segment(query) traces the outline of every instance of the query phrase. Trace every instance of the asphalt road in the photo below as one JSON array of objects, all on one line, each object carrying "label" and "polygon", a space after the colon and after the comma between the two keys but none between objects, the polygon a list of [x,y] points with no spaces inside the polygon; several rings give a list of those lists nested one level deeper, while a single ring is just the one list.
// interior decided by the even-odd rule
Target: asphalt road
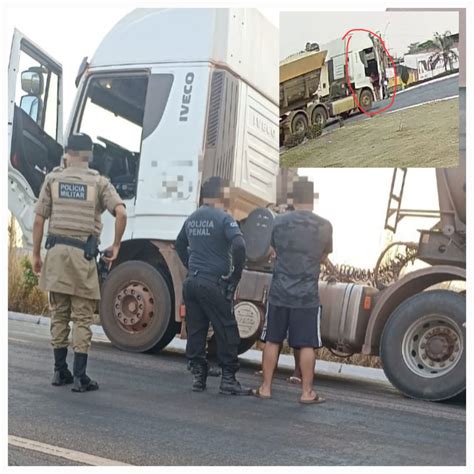
[{"label": "asphalt road", "polygon": [[[392,111],[435,100],[455,96],[459,94],[459,86],[458,75],[432,83],[429,82],[413,89],[407,89],[401,93],[396,94],[393,106],[386,111]],[[348,123],[359,120],[368,118],[365,114],[358,112],[351,115],[345,122]],[[389,98],[374,104],[372,111],[381,109],[390,103],[391,99]],[[340,126],[337,121],[325,127],[325,132],[328,132]]]},{"label": "asphalt road", "polygon": [[[94,342],[88,371],[100,384],[100,391],[83,394],[72,393],[69,387],[52,387],[50,383],[52,360],[47,327],[9,320],[9,434],[109,459],[137,465],[465,465],[465,403],[438,404],[406,399],[388,385],[323,378],[317,379],[317,390],[328,399],[324,405],[302,406],[297,403],[299,389],[284,382],[286,374],[280,373],[275,384],[273,399],[268,401],[249,397],[229,397],[217,394],[219,379],[210,377],[206,393],[194,393],[190,390],[191,376],[187,371],[184,356],[166,351],[160,355],[123,353],[106,342]],[[9,465],[69,465],[65,460],[20,448],[9,446]],[[256,386],[259,381],[252,367],[243,367],[238,378],[247,385]]]}]

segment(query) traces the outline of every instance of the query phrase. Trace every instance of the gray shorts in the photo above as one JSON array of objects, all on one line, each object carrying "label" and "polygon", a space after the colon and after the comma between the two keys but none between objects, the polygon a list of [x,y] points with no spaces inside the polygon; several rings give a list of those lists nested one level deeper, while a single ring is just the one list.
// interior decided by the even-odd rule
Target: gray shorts
[{"label": "gray shorts", "polygon": [[289,346],[296,349],[309,347],[316,348],[322,347],[320,328],[321,306],[309,308],[291,308],[273,305],[268,302],[264,326],[260,339],[264,342],[282,343],[287,337]]}]

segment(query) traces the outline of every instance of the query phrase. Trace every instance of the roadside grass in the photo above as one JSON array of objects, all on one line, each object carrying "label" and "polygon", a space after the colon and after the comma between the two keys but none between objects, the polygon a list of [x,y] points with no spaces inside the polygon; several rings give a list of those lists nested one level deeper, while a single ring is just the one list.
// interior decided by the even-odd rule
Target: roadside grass
[{"label": "roadside grass", "polygon": [[456,98],[427,104],[391,113],[383,113],[367,119],[354,122],[318,138],[309,140],[305,143],[284,151],[280,155],[280,167],[448,167],[457,166],[459,159],[459,108],[458,99]]},{"label": "roadside grass", "polygon": [[8,229],[8,310],[23,313],[45,315],[48,311],[48,303],[47,294],[38,288],[38,279],[32,270],[30,255],[21,251],[23,249],[16,247],[17,237],[14,218],[10,217]]},{"label": "roadside grass", "polygon": [[[346,358],[336,356],[330,352],[327,348],[324,347],[316,350],[316,359],[344,364],[348,364],[374,368],[382,368],[380,357],[376,356],[360,354],[355,354]],[[285,341],[283,344],[281,354],[292,354],[292,350]],[[264,344],[258,341],[255,348],[259,350],[263,350]],[[317,370],[317,364],[316,366],[316,372]]]},{"label": "roadside grass", "polygon": [[[16,246],[17,236],[14,219],[12,216],[9,221],[8,230],[8,234],[9,240],[8,245],[8,310],[16,312],[37,315],[49,316],[47,294],[38,288],[38,279],[32,270],[30,253],[22,252],[22,249]],[[379,357],[356,354],[348,358],[342,358],[335,356],[326,348],[316,350],[316,356],[318,360],[324,360],[370,367],[381,367]],[[283,346],[282,353],[287,354],[291,353],[291,350],[285,341]],[[257,342],[253,348],[260,350],[263,348],[263,344]],[[100,320],[97,314],[94,317],[94,324],[100,324]]]}]

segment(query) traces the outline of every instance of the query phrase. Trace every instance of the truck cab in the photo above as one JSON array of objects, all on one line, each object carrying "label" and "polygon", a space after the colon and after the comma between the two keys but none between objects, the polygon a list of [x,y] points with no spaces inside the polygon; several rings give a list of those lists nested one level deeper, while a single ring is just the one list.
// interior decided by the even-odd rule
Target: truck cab
[{"label": "truck cab", "polygon": [[[276,78],[276,51],[262,50],[259,58],[249,46],[259,30],[264,37],[277,32],[258,12],[251,10],[180,9],[176,10],[137,9],[120,21],[102,41],[90,62],[85,62],[78,78],[78,90],[64,136],[80,132],[90,134],[94,143],[92,167],[108,177],[126,203],[130,219],[125,239],[149,238],[173,240],[186,217],[198,206],[200,182],[211,176],[218,175],[231,181],[246,197],[236,196],[231,210],[243,218],[251,205],[274,202],[278,157],[275,120],[277,114],[276,87],[271,80],[272,67]],[[10,60],[10,92],[9,125],[10,149],[9,172],[10,177],[9,198],[12,207],[21,199],[29,209],[38,196],[45,174],[62,161],[62,65],[16,30]],[[15,211],[27,245],[31,245],[31,211],[28,216]],[[102,241],[105,246],[111,242],[113,228],[105,222]],[[258,62],[267,72],[262,79],[258,72]],[[187,29],[191,22],[199,27]]]},{"label": "truck cab", "polygon": [[[130,273],[123,273],[117,287],[103,286],[101,320],[105,330],[115,344],[124,349],[141,351],[166,345],[180,328],[181,283],[186,273],[173,248],[173,243],[185,219],[198,207],[201,184],[214,175],[229,181],[230,213],[238,220],[244,219],[254,208],[275,202],[279,158],[278,141],[277,57],[278,32],[256,9],[136,9],[118,22],[104,38],[90,60],[84,59],[76,79],[77,93],[64,134],[87,133],[93,140],[93,157],[90,166],[109,178],[126,204],[129,218],[119,257],[109,277],[125,263],[136,262],[132,270],[139,273],[143,263],[152,266],[155,273],[130,284]],[[15,30],[9,64],[9,207],[21,227],[25,247],[31,247],[34,209],[45,175],[62,162],[62,68],[59,62],[20,32]],[[150,295],[153,277],[160,282],[145,315],[136,302],[115,303],[139,284],[141,293]],[[113,243],[113,217],[104,213],[101,249]]]}]

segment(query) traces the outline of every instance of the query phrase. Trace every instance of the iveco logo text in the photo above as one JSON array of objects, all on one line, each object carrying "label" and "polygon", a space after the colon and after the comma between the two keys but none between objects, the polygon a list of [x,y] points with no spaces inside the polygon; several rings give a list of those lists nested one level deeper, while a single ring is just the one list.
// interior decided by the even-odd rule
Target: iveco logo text
[{"label": "iveco logo text", "polygon": [[194,79],[194,73],[188,72],[185,78],[185,83],[183,91],[182,101],[179,120],[182,121],[187,121],[189,113],[189,105],[191,101],[192,86]]},{"label": "iveco logo text", "polygon": [[252,114],[252,118],[253,126],[259,130],[266,135],[267,135],[272,138],[275,138],[276,134],[275,127],[271,124],[265,119],[264,119],[260,116],[255,115],[257,114]]}]

